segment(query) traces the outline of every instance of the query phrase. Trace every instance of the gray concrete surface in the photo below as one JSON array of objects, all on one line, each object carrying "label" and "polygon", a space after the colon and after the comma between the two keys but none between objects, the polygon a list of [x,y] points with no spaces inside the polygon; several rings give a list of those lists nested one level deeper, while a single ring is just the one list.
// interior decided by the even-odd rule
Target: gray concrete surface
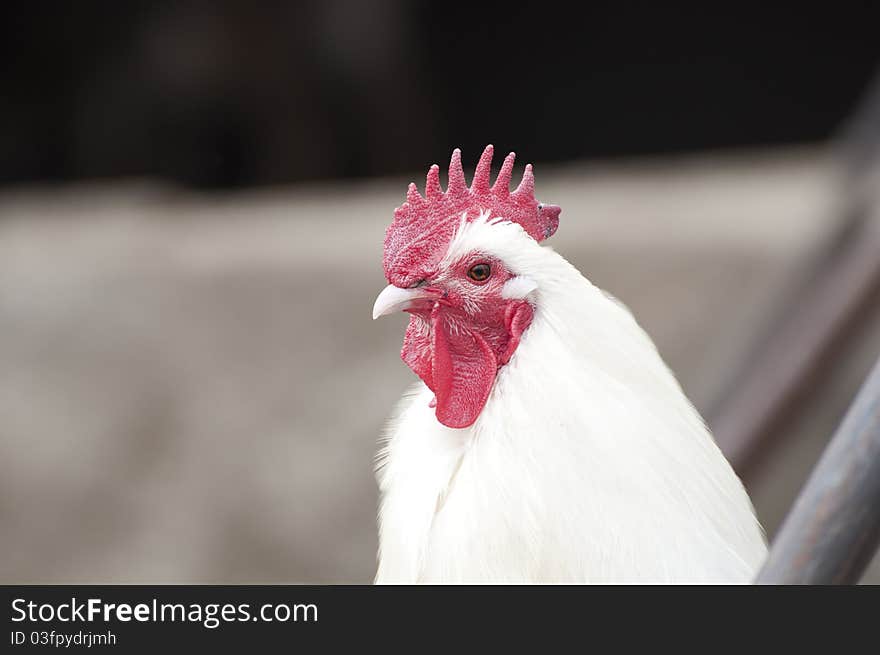
[{"label": "gray concrete surface", "polygon": [[[371,461],[381,423],[412,375],[398,358],[405,318],[370,321],[371,302],[384,283],[381,268],[381,236],[408,180],[375,181],[201,196],[146,183],[22,189],[0,193],[0,580],[7,583],[73,582],[192,583],[370,582],[374,571],[376,494]],[[593,280],[626,302],[649,332],[699,408],[711,404],[768,308],[779,299],[805,259],[830,233],[836,171],[820,148],[797,148],[779,152],[719,154],[678,159],[536,168],[540,198],[563,206],[562,225],[551,243]],[[867,339],[842,367],[829,395],[767,462],[751,488],[762,518],[771,534],[855,389],[860,366],[878,344]]]}]

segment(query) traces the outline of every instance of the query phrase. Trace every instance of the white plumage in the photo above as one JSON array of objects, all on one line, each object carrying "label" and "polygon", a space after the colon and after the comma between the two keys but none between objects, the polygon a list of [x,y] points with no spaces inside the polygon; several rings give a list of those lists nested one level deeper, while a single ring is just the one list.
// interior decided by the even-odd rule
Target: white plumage
[{"label": "white plumage", "polygon": [[505,293],[528,298],[535,314],[510,362],[500,368],[487,403],[472,427],[454,430],[440,424],[429,404],[434,394],[421,382],[405,395],[390,421],[377,458],[377,475],[381,493],[378,583],[748,583],[766,555],[765,539],[745,490],[649,338],[624,306],[594,286],[560,255],[530,238],[518,224],[483,217],[460,226],[444,258],[444,265],[476,252],[496,257],[518,277],[506,284]]}]

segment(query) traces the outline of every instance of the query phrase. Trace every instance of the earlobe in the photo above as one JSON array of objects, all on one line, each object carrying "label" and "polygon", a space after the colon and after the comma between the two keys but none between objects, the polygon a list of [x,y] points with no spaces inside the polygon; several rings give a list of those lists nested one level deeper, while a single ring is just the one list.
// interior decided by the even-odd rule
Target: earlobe
[{"label": "earlobe", "polygon": [[513,355],[519,344],[522,335],[530,325],[534,314],[531,304],[526,301],[520,301],[509,304],[505,312],[505,324],[509,337],[508,343],[507,347],[499,360],[500,365],[507,364]]},{"label": "earlobe", "polygon": [[529,294],[536,290],[538,286],[536,282],[527,276],[516,276],[506,281],[502,287],[501,296],[505,299],[514,299],[518,300],[526,298]]}]

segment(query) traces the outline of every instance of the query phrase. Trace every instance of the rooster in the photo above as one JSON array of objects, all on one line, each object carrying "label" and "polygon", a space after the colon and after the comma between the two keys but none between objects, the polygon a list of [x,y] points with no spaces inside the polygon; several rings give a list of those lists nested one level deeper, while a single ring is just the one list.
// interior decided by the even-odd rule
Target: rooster
[{"label": "rooster", "polygon": [[535,201],[532,165],[527,165],[516,191],[509,191],[515,155],[510,152],[490,188],[491,144],[479,160],[470,188],[466,184],[458,148],[452,154],[446,192],[442,191],[437,164],[428,171],[424,196],[410,183],[405,204],[397,209],[385,235],[383,263],[388,285],[375,299],[373,319],[401,310],[411,314],[400,356],[422,381],[405,395],[388,423],[376,461],[380,494],[377,583],[748,583],[766,556],[766,540],[745,489],[647,335],[622,304],[592,284],[560,254],[540,244],[557,230],[561,208]]}]

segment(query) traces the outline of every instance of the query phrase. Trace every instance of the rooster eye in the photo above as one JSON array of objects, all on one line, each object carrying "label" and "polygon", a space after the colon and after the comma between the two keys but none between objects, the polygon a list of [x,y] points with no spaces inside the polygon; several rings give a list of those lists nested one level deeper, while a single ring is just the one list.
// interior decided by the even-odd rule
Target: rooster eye
[{"label": "rooster eye", "polygon": [[488,279],[492,273],[489,264],[483,263],[473,265],[469,270],[467,274],[470,279],[476,282],[482,282]]}]

